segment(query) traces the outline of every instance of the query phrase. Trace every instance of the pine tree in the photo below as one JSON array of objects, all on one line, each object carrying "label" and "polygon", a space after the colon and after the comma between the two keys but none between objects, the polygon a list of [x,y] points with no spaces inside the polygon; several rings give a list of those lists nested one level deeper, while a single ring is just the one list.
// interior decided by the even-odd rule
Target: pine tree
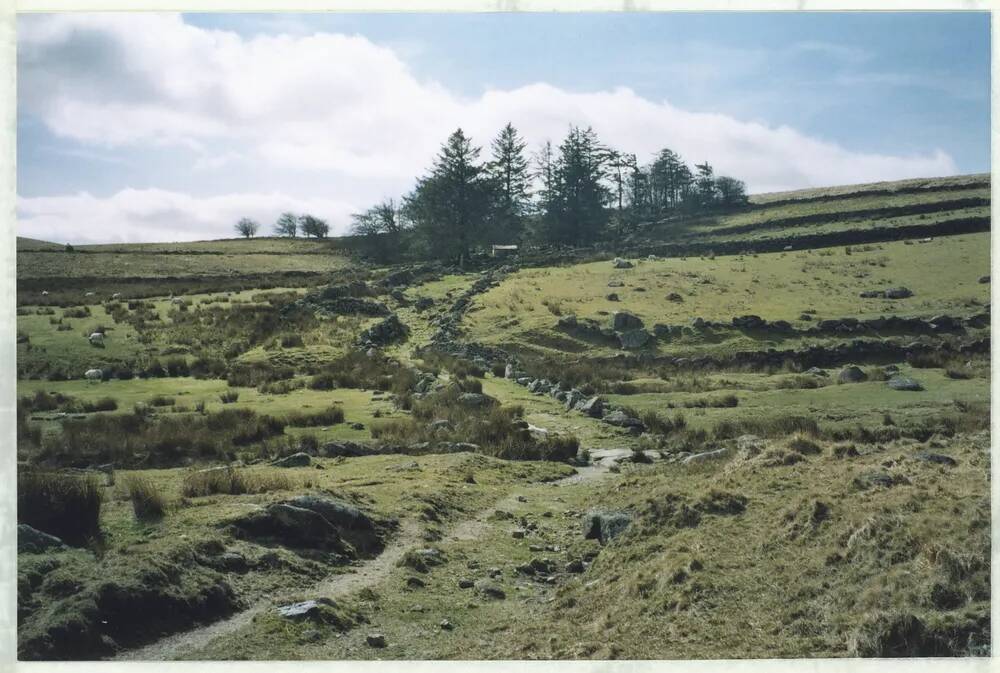
[{"label": "pine tree", "polygon": [[491,190],[482,165],[478,163],[480,148],[473,146],[469,138],[458,128],[446,141],[429,175],[419,180],[414,192],[406,199],[405,210],[433,256],[456,261],[461,265],[468,258],[473,246],[485,240],[485,226],[489,213]]},{"label": "pine tree", "polygon": [[491,144],[492,157],[486,168],[486,174],[491,183],[495,201],[493,214],[494,234],[499,242],[513,242],[519,239],[522,233],[524,220],[529,207],[529,188],[530,178],[528,161],[524,154],[526,144],[512,125],[508,122]]}]

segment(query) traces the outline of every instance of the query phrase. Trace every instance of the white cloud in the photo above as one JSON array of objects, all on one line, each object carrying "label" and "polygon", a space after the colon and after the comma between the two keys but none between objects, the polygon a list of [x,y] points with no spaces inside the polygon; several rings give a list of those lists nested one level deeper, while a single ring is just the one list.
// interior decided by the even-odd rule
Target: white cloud
[{"label": "white cloud", "polygon": [[18,198],[18,234],[60,243],[136,242],[151,241],[189,241],[236,237],[234,226],[240,217],[249,216],[262,224],[260,235],[270,235],[277,216],[284,211],[306,212],[328,220],[334,233],[344,233],[343,228],[336,229],[337,223],[346,223],[355,209],[351,204],[329,199],[317,198],[301,199],[282,194],[265,194],[247,193],[198,198],[186,194],[156,189],[125,189],[103,199],[87,193],[63,196]]},{"label": "white cloud", "polygon": [[[427,168],[448,132],[461,125],[483,146],[508,119],[533,143],[561,139],[570,124],[592,125],[602,141],[645,158],[667,145],[692,162],[709,160],[719,171],[744,179],[753,192],[956,173],[956,163],[942,150],[915,156],[891,156],[853,151],[790,129],[743,121],[723,114],[691,111],[643,98],[627,88],[592,92],[567,91],[542,83],[465,98],[438,83],[417,78],[397,52],[359,36],[327,33],[244,36],[185,24],[179,15],[136,14],[64,15],[19,17],[19,102],[22,114],[38,116],[57,136],[106,150],[154,151],[165,146],[191,149],[199,194],[204,192],[213,171],[229,170],[235,164],[266,164],[269,172],[329,174],[329,188],[317,199],[334,225],[343,228],[356,191],[345,185],[363,179],[394,196]],[[204,226],[228,235],[231,216],[247,213],[261,218],[272,202],[303,204],[302,198],[234,194],[198,199],[175,192],[124,190],[109,198],[81,196],[21,199],[23,233],[44,238],[47,231],[60,240],[81,228],[72,225],[76,216],[105,227],[115,223],[105,236],[174,238],[193,235]],[[850,59],[859,55],[832,45],[805,42],[796,48]],[[139,201],[146,205],[122,216],[122,207]],[[175,224],[166,212],[177,212]]]}]

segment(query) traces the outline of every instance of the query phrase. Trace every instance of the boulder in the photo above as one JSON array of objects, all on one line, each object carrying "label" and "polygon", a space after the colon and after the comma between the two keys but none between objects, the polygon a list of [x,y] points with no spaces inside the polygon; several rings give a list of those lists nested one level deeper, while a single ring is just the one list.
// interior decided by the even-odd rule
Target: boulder
[{"label": "boulder", "polygon": [[497,584],[488,580],[484,579],[476,582],[475,587],[476,591],[487,598],[501,600],[506,599],[506,594],[502,588]]},{"label": "boulder", "polygon": [[366,635],[366,643],[373,648],[383,648],[387,646],[387,643],[384,634],[378,633],[374,633]]},{"label": "boulder", "polygon": [[630,513],[623,511],[608,512],[592,511],[585,515],[583,523],[584,539],[596,539],[601,545],[605,544],[625,531],[631,523],[632,519]]},{"label": "boulder", "polygon": [[601,418],[604,406],[604,400],[598,395],[587,400],[578,406],[578,410],[590,417],[595,418]]},{"label": "boulder", "polygon": [[284,503],[274,503],[263,509],[243,516],[231,521],[231,525],[237,532],[249,537],[273,539],[290,546],[307,548],[330,549],[343,552],[348,550],[337,529],[326,518],[314,511]]},{"label": "boulder", "polygon": [[462,405],[468,407],[480,407],[489,406],[497,403],[497,400],[491,397],[481,393],[466,392],[459,395],[457,401]]},{"label": "boulder", "polygon": [[567,410],[574,409],[577,405],[582,403],[586,400],[586,396],[580,391],[576,389],[572,389],[565,394],[565,405]]},{"label": "boulder", "polygon": [[618,294],[616,293],[610,293],[606,295],[606,300],[614,302],[618,302],[620,300]]},{"label": "boulder", "polygon": [[899,391],[920,391],[924,390],[923,386],[916,380],[907,376],[897,375],[889,379],[887,384],[891,389]]},{"label": "boulder", "polygon": [[685,458],[681,462],[684,464],[695,464],[721,458],[729,451],[725,448],[721,448],[716,450],[694,454]]},{"label": "boulder", "polygon": [[608,414],[603,417],[604,422],[615,426],[628,428],[633,427],[640,427],[644,426],[640,420],[627,415],[626,413],[619,409],[617,409]]},{"label": "boulder", "polygon": [[17,524],[17,553],[41,553],[53,549],[61,549],[65,548],[65,544],[60,538],[38,530],[26,524]]},{"label": "boulder", "polygon": [[680,303],[684,301],[683,297],[677,292],[672,292],[667,295],[667,300],[676,303]]},{"label": "boulder", "polygon": [[358,508],[347,503],[329,498],[311,495],[302,495],[287,501],[289,505],[315,512],[339,529],[343,529],[363,531],[370,531],[375,529],[375,522]]},{"label": "boulder", "polygon": [[652,335],[644,329],[633,329],[619,333],[618,338],[621,349],[626,350],[634,350],[644,348],[652,339]]},{"label": "boulder", "polygon": [[617,269],[628,269],[633,268],[633,264],[629,261],[621,258],[615,258],[613,261],[613,267]]},{"label": "boulder", "polygon": [[283,467],[287,468],[296,467],[303,467],[311,465],[311,457],[307,454],[303,452],[298,452],[291,455],[271,461],[275,467]]},{"label": "boulder", "polygon": [[358,342],[362,344],[370,344],[383,346],[405,338],[408,335],[409,331],[406,325],[402,323],[396,314],[391,314],[387,318],[364,331],[358,338]]},{"label": "boulder", "polygon": [[851,365],[852,366],[845,367],[838,375],[838,383],[857,383],[867,380],[867,376],[859,367]]},{"label": "boulder", "polygon": [[885,298],[890,299],[904,299],[912,296],[914,294],[908,288],[900,286],[898,287],[887,289],[884,293]]},{"label": "boulder", "polygon": [[917,452],[913,457],[918,460],[944,465],[952,467],[957,466],[957,462],[955,459],[945,455],[927,452]]},{"label": "boulder", "polygon": [[758,329],[763,327],[766,325],[766,321],[759,316],[751,314],[732,318],[732,323],[733,327],[745,329]]},{"label": "boulder", "polygon": [[979,277],[978,282],[982,284],[986,284],[990,283],[990,275],[984,275],[984,276]]},{"label": "boulder", "polygon": [[623,331],[641,329],[644,325],[643,321],[638,317],[628,312],[622,311],[617,311],[612,314],[612,329],[616,331]]},{"label": "boulder", "polygon": [[624,287],[624,285],[623,281],[619,280],[612,280],[608,282],[607,287],[611,288],[615,288]]}]

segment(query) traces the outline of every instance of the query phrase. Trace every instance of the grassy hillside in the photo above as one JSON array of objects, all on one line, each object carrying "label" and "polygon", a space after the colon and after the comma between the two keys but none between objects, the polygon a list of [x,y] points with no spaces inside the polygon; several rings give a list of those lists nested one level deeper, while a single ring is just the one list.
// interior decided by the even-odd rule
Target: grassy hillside
[{"label": "grassy hillside", "polygon": [[988,175],[760,195],[745,212],[652,225],[620,248],[531,253],[473,272],[429,266],[375,268],[350,259],[329,242],[270,239],[78,247],[74,252],[22,239],[18,254],[18,521],[66,542],[18,531],[18,648],[25,659],[501,659],[981,656],[990,654],[990,252]]}]

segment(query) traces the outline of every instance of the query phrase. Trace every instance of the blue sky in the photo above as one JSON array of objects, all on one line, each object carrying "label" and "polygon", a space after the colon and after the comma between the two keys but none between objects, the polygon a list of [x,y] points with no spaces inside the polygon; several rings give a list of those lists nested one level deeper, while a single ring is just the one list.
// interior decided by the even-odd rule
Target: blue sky
[{"label": "blue sky", "polygon": [[19,22],[18,192],[20,234],[64,240],[148,240],[229,235],[232,218],[243,212],[268,222],[281,209],[316,211],[341,232],[351,213],[377,199],[404,194],[450,129],[461,124],[482,145],[509,118],[533,144],[558,139],[570,123],[592,124],[604,141],[645,158],[668,145],[692,162],[707,160],[759,191],[989,170],[989,15],[985,13],[868,13],[450,14],[144,15],[21,16]]}]

